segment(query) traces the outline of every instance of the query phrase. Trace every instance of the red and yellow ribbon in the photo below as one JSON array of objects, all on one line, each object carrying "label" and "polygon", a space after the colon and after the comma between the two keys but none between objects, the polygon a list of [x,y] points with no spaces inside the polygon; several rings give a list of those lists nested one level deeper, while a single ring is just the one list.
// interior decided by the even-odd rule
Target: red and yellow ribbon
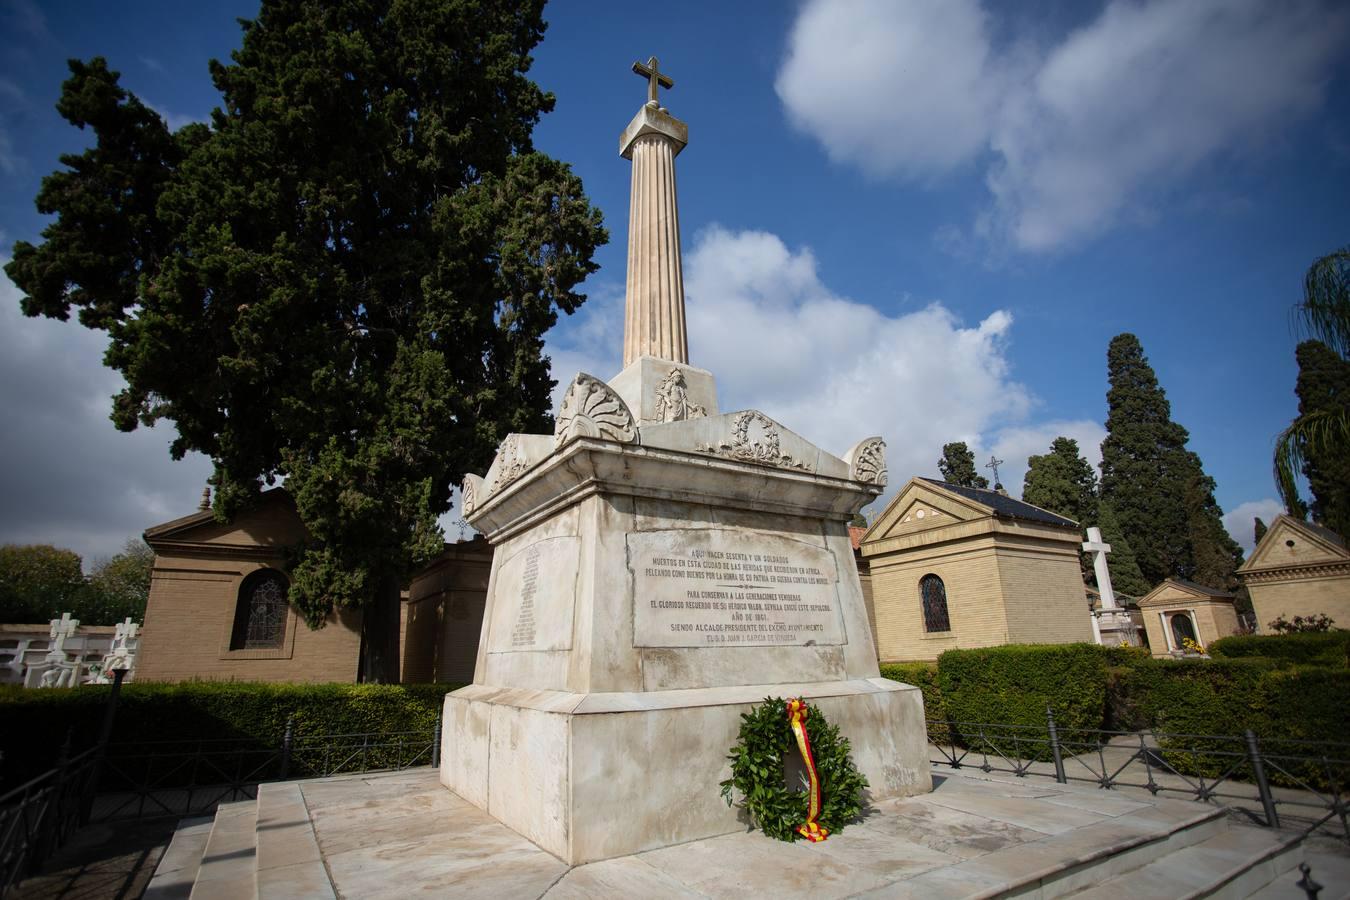
[{"label": "red and yellow ribbon", "polygon": [[807,821],[795,830],[810,842],[820,842],[827,838],[829,831],[816,822],[821,810],[821,787],[805,725],[807,714],[807,707],[803,700],[799,698],[790,700],[786,707],[789,722],[809,776],[809,803]]}]

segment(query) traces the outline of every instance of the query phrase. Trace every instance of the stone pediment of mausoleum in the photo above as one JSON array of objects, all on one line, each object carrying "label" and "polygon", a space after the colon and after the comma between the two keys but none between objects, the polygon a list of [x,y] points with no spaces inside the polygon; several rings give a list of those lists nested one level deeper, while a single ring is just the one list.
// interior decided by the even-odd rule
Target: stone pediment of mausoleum
[{"label": "stone pediment of mausoleum", "polygon": [[305,540],[307,533],[296,512],[293,501],[283,488],[274,488],[264,492],[256,503],[237,512],[228,523],[217,522],[211,510],[200,510],[194,514],[154,526],[145,531],[144,538],[157,552],[175,551],[196,553],[255,554],[275,555],[280,549],[296,545]]},{"label": "stone pediment of mausoleum", "polygon": [[1248,581],[1325,577],[1350,574],[1350,551],[1340,537],[1324,528],[1306,523],[1282,513],[1276,518],[1254,550],[1251,557],[1236,571]]},{"label": "stone pediment of mausoleum", "polygon": [[863,538],[865,543],[948,527],[959,523],[992,517],[994,511],[977,503],[941,490],[918,478],[913,478],[900,491]]}]

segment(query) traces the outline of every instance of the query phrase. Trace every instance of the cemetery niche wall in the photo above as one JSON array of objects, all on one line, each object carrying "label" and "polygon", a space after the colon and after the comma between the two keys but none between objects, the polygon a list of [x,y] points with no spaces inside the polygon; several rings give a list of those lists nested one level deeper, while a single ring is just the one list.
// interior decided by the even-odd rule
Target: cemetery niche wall
[{"label": "cemetery niche wall", "polygon": [[673,161],[688,141],[688,131],[652,97],[620,136],[620,154],[632,162],[624,370],[609,382],[577,374],[560,403],[554,435],[509,434],[485,475],[468,475],[462,487],[464,515],[496,548],[473,685],[446,696],[441,782],[569,864],[607,858],[746,828],[718,794],[742,714],[768,696],[805,697],[847,736],[873,801],[931,789],[921,692],[880,677],[848,529],[849,519],[882,492],[887,478],[881,438],[865,438],[839,459],[755,409],[720,412],[713,375],[688,363]]},{"label": "cemetery niche wall", "polygon": [[1092,619],[1079,564],[1081,539],[1078,523],[993,490],[965,487],[917,476],[911,479],[878,517],[862,540],[861,550],[869,565],[878,647],[882,662],[931,661],[947,649],[984,647],[1011,644],[1093,642]]},{"label": "cemetery niche wall", "polygon": [[[156,553],[137,666],[140,681],[220,680],[306,682],[355,682],[358,673],[361,625],[360,610],[333,612],[322,629],[311,630],[287,600],[287,551],[307,535],[287,491],[277,488],[262,493],[259,503],[224,524],[216,522],[205,496],[196,513],[148,529],[143,537]],[[401,603],[401,680],[406,682],[469,681],[472,677],[492,552],[484,539],[454,543],[413,577]]]}]

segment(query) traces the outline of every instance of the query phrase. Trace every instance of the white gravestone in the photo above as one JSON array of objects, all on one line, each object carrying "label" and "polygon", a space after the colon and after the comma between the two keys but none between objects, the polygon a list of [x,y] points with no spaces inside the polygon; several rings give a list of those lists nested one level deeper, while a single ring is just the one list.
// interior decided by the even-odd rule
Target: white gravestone
[{"label": "white gravestone", "polygon": [[79,664],[71,661],[65,649],[66,640],[79,628],[79,621],[71,618],[70,613],[63,613],[61,619],[52,619],[50,625],[51,647],[44,660],[46,667],[41,676],[39,686],[43,688],[64,687],[74,686],[77,682]]},{"label": "white gravestone", "polygon": [[[641,108],[620,139],[620,154],[633,163],[624,370],[608,383],[580,373],[563,396],[553,435],[509,434],[485,475],[466,475],[460,494],[464,516],[496,546],[473,684],[446,696],[441,783],[555,855],[574,865],[745,829],[718,791],[743,714],[767,696],[806,698],[847,735],[872,802],[931,790],[922,699],[918,689],[881,678],[848,532],[848,520],[885,490],[884,441],[866,437],[841,459],[821,449],[757,410],[720,413],[712,373],[687,365],[673,163],[688,138],[687,128],[653,100]],[[637,69],[655,80],[658,66],[653,59]]]},{"label": "white gravestone", "polygon": [[128,673],[128,678],[133,669],[140,626],[128,616],[123,622],[116,624],[112,645],[104,659],[97,683],[109,683],[113,681],[112,672],[120,670]]},{"label": "white gravestone", "polygon": [[1113,643],[1125,642],[1134,645],[1138,645],[1138,628],[1130,612],[1117,605],[1111,581],[1106,555],[1111,551],[1111,545],[1104,542],[1099,527],[1089,527],[1087,531],[1088,540],[1081,545],[1084,551],[1094,554],[1094,570],[1101,599],[1100,609],[1091,611],[1094,638],[1098,644]]}]

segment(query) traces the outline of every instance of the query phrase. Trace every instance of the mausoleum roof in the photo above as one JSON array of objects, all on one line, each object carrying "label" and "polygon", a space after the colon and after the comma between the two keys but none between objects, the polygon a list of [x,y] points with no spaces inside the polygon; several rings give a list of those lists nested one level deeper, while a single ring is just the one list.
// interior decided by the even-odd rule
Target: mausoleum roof
[{"label": "mausoleum roof", "polygon": [[997,516],[1022,519],[1077,529],[1079,524],[1075,521],[997,492],[996,490],[968,487],[922,476],[922,480],[991,508]]}]

